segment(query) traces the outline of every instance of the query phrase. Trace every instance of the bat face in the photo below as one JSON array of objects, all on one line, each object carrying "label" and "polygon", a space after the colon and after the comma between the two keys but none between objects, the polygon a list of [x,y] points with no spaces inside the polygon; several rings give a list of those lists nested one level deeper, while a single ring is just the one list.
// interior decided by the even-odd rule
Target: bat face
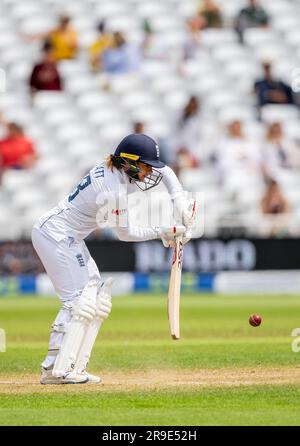
[{"label": "bat face", "polygon": [[168,313],[171,335],[174,340],[180,339],[180,325],[179,321],[180,301],[181,275],[182,270],[183,254],[183,250],[182,237],[177,237],[176,240],[173,255],[172,265],[169,285],[168,300]]}]

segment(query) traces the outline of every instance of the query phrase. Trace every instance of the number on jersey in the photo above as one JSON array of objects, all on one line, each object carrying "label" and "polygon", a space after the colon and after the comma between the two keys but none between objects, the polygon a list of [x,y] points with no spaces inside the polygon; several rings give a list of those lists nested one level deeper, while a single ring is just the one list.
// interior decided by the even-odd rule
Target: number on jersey
[{"label": "number on jersey", "polygon": [[91,179],[90,174],[89,174],[85,176],[74,190],[74,191],[69,195],[68,200],[70,203],[79,193],[79,192],[83,190],[91,184]]}]

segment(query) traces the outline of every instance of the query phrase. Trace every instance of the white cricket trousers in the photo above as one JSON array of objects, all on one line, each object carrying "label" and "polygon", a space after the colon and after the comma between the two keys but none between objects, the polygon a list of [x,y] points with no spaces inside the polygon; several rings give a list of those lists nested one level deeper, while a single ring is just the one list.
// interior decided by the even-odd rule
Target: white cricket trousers
[{"label": "white cricket trousers", "polygon": [[48,354],[42,364],[43,367],[48,368],[53,366],[65,333],[67,324],[69,323],[72,316],[71,310],[74,299],[81,295],[84,288],[90,280],[99,280],[99,287],[101,283],[101,277],[95,261],[92,259],[84,241],[77,241],[72,237],[67,237],[61,241],[57,241],[43,229],[41,229],[35,226],[32,231],[32,243],[39,257],[43,264],[48,275],[51,280],[55,290],[63,304],[52,326],[50,336]]}]

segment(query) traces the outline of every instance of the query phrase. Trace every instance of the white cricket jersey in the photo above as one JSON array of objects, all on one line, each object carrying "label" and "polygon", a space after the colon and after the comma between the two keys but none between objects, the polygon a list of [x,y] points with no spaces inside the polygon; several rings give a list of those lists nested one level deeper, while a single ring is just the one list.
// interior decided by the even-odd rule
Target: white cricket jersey
[{"label": "white cricket jersey", "polygon": [[[115,168],[109,169],[104,161],[95,167],[87,174],[73,191],[55,207],[38,219],[35,226],[40,228],[57,241],[62,240],[67,237],[73,237],[77,240],[82,240],[99,227],[97,223],[97,218],[99,222],[99,206],[108,198],[113,198],[118,202],[124,203],[124,194],[129,194],[139,190],[137,186],[134,182],[130,183],[129,177],[123,172]],[[127,241],[140,241],[154,239],[158,237],[157,229],[153,228],[143,228],[131,225],[129,220],[127,227],[112,227],[119,239]],[[170,167],[166,166],[159,170],[163,176],[162,181],[165,185],[172,199],[182,194],[183,190],[178,178]],[[116,208],[116,213],[121,212],[127,212],[127,208],[120,209]],[[120,201],[120,196],[123,197]]]}]

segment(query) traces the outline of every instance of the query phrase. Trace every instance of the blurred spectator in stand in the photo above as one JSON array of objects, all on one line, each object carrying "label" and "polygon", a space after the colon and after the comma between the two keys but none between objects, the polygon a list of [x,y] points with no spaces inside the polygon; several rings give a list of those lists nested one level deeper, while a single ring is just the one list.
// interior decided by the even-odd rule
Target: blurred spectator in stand
[{"label": "blurred spectator in stand", "polygon": [[119,32],[115,32],[113,35],[113,48],[104,51],[102,57],[103,71],[110,74],[124,74],[133,72],[138,70],[140,65],[141,57],[141,53],[139,48],[135,44],[127,43],[123,34]]},{"label": "blurred spectator in stand", "polygon": [[264,163],[264,169],[267,176],[271,175],[273,170],[278,169],[291,169],[300,167],[300,148],[291,140],[285,137],[281,123],[276,122],[271,124],[270,124],[267,131],[266,140],[262,151]]},{"label": "blurred spectator in stand", "polygon": [[223,23],[222,22],[222,15],[219,7],[215,1],[213,0],[202,0],[198,12],[199,16],[203,19],[202,25],[202,29],[213,28],[221,28]]},{"label": "blurred spectator in stand", "polygon": [[281,190],[278,184],[274,179],[270,178],[267,183],[266,190],[261,200],[260,207],[261,211],[265,218],[264,224],[266,235],[275,236],[285,236],[290,233],[291,217],[291,212],[290,205],[288,201]]},{"label": "blurred spectator in stand", "polygon": [[0,124],[6,128],[6,137],[0,141],[0,178],[4,171],[8,169],[26,169],[30,168],[34,165],[38,158],[36,151],[32,142],[29,138],[25,136],[21,126],[12,122],[7,122],[5,118],[0,114]]},{"label": "blurred spectator in stand", "polygon": [[98,33],[98,36],[95,42],[90,46],[89,51],[90,60],[91,66],[94,71],[101,71],[102,67],[102,55],[104,51],[111,47],[113,43],[113,39],[112,34],[107,32],[106,29],[105,22],[101,21],[98,25],[97,29]]},{"label": "blurred spectator in stand", "polygon": [[176,160],[174,166],[174,170],[177,175],[180,175],[180,171],[183,169],[190,168],[195,168],[199,166],[199,162],[197,158],[191,150],[190,150],[186,147],[181,147],[177,150],[176,155]]},{"label": "blurred spectator in stand", "polygon": [[38,274],[44,272],[44,268],[33,247],[31,242],[13,241],[15,242],[4,242],[0,243],[0,275],[6,275],[33,274]]},{"label": "blurred spectator in stand", "polygon": [[42,60],[37,64],[34,67],[30,77],[29,83],[32,93],[42,90],[53,91],[58,91],[62,90],[62,84],[53,53],[53,48],[52,44],[48,41],[46,41],[43,46],[43,53]]},{"label": "blurred spectator in stand", "polygon": [[215,155],[215,159],[220,176],[221,182],[229,182],[238,189],[239,178],[237,176],[237,184],[233,181],[235,173],[239,174],[243,172],[245,176],[250,175],[257,174],[261,175],[261,158],[258,147],[246,138],[241,121],[236,120],[228,124],[227,131],[227,136],[219,142]]},{"label": "blurred spectator in stand", "polygon": [[284,196],[278,184],[274,179],[270,178],[267,183],[265,194],[263,196],[261,202],[261,210],[263,214],[281,214],[289,212],[290,207],[288,201]]},{"label": "blurred spectator in stand", "polygon": [[143,53],[146,54],[147,54],[148,50],[151,49],[151,42],[153,34],[153,31],[151,23],[149,20],[150,19],[145,18],[142,25],[143,30],[144,34],[143,43]]},{"label": "blurred spectator in stand", "polygon": [[254,85],[255,92],[257,97],[258,106],[261,107],[267,104],[296,104],[293,96],[293,92],[290,86],[284,83],[282,80],[274,78],[272,72],[272,67],[270,62],[264,62],[262,66],[264,74],[263,78],[256,81]]},{"label": "blurred spectator in stand", "polygon": [[72,59],[76,58],[78,51],[78,36],[76,31],[71,24],[71,20],[69,16],[65,15],[60,15],[58,26],[56,28],[45,33],[40,33],[32,36],[24,35],[24,37],[34,40],[48,40],[53,46],[53,55],[55,60],[58,61],[68,59]]},{"label": "blurred spectator in stand", "polygon": [[197,16],[188,18],[186,22],[187,32],[187,36],[183,45],[183,59],[188,59],[194,57],[195,53],[201,48],[201,30],[203,26],[203,20],[198,14]]},{"label": "blurred spectator in stand", "polygon": [[258,0],[248,0],[248,5],[240,11],[235,21],[235,28],[239,36],[240,41],[243,42],[243,35],[245,30],[249,28],[262,27],[267,27],[269,23],[269,18],[267,13],[262,6],[260,6]]},{"label": "blurred spectator in stand", "polygon": [[201,140],[200,106],[197,96],[191,96],[184,108],[179,118],[171,140],[171,145],[173,149],[174,157],[174,169],[178,175],[181,168],[194,167],[198,167],[199,163],[194,151],[199,147],[199,143]]},{"label": "blurred spectator in stand", "polygon": [[76,58],[78,51],[78,38],[77,31],[72,27],[70,17],[63,15],[60,19],[58,27],[49,34],[50,41],[52,42],[54,49],[54,56],[57,61],[67,59],[72,59]]},{"label": "blurred spectator in stand", "polygon": [[141,134],[145,134],[145,125],[144,123],[140,121],[136,121],[135,123],[134,121],[133,128],[133,133]]},{"label": "blurred spectator in stand", "polygon": [[176,124],[176,128],[174,134],[174,144],[178,144],[180,147],[185,146],[192,150],[196,148],[199,144],[199,140],[201,139],[201,127],[200,106],[199,99],[195,96],[191,96],[182,111]]}]

